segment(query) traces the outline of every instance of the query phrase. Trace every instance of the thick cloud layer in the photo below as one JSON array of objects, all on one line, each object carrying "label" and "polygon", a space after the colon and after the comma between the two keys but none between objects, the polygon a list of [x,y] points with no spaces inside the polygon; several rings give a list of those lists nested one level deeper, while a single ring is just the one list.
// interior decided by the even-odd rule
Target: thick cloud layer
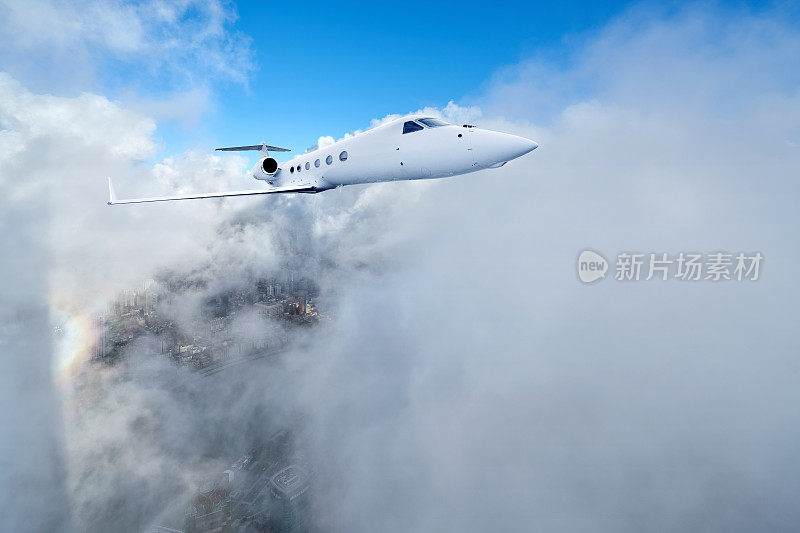
[{"label": "thick cloud layer", "polygon": [[[449,105],[440,111],[446,118],[526,135],[542,144],[533,154],[497,170],[447,180],[358,187],[312,196],[118,208],[104,206],[104,176],[117,176],[120,194],[242,187],[242,159],[186,152],[148,169],[136,161],[151,154],[153,122],[97,95],[60,99],[34,94],[8,76],[0,77],[0,177],[8,214],[45,194],[50,210],[19,220],[27,238],[3,243],[19,252],[3,263],[10,311],[27,301],[85,313],[97,312],[113,294],[165,267],[203,277],[217,288],[290,266],[316,278],[335,320],[313,332],[279,363],[205,381],[151,356],[146,340],[130,349],[126,363],[103,371],[83,365],[64,391],[64,448],[50,386],[6,403],[19,407],[2,426],[43,447],[13,447],[14,438],[2,439],[4,472],[31,472],[33,481],[16,501],[36,503],[43,487],[55,488],[53,518],[69,504],[76,529],[138,529],[154,521],[190,487],[197,474],[218,468],[251,439],[303,416],[302,442],[318,472],[314,490],[316,521],[326,529],[375,531],[506,530],[792,530],[798,521],[798,419],[792,303],[798,297],[792,269],[800,257],[791,230],[797,226],[800,104],[797,30],[781,23],[780,12],[756,17],[701,9],[654,17],[635,9],[575,47],[566,70],[533,60],[500,72],[474,106]],[[749,283],[615,282],[584,286],[575,279],[575,258],[587,246],[603,252],[760,251],[765,257],[761,280]],[[11,377],[38,369],[47,362],[44,345],[4,353]],[[179,318],[196,312],[197,296],[174,311]],[[9,507],[3,518],[16,525],[26,507]],[[47,327],[33,320],[29,337]]]},{"label": "thick cloud layer", "polygon": [[[166,159],[148,170],[139,162],[153,152],[153,121],[95,94],[72,98],[33,94],[4,72],[0,76],[0,180],[4,251],[0,265],[3,275],[2,306],[3,403],[10,407],[2,411],[4,439],[0,439],[3,529],[23,531],[132,529],[146,526],[164,502],[164,492],[152,491],[153,499],[141,502],[129,494],[140,477],[167,492],[196,473],[186,456],[176,460],[167,449],[127,444],[147,423],[125,427],[127,413],[162,413],[147,410],[146,391],[127,394],[125,370],[115,377],[93,376],[86,367],[94,339],[90,330],[93,320],[121,290],[135,288],[162,269],[189,271],[211,261],[210,271],[230,286],[245,278],[275,270],[270,243],[246,227],[219,224],[232,216],[227,204],[176,205],[177,210],[116,210],[106,206],[105,176],[115,176],[119,190],[134,195],[160,190],[238,188],[245,186],[244,160],[189,152]],[[166,378],[162,383],[165,409],[189,409],[167,394],[175,384]],[[164,457],[173,459],[157,476],[147,469]],[[128,402],[137,399],[130,412],[113,408],[121,398]],[[63,425],[58,404],[60,392],[67,417]],[[179,426],[159,437],[186,433]],[[53,379],[59,379],[64,389],[53,389]],[[201,428],[207,422],[195,418],[193,427]],[[125,462],[122,450],[129,449],[131,460]],[[187,471],[176,479],[172,474],[183,469]],[[108,389],[96,384],[111,381]],[[133,353],[150,353],[138,347]]]},{"label": "thick cloud layer", "polygon": [[3,252],[0,256],[0,279],[4,280],[0,288],[0,357],[4,370],[0,376],[0,425],[3,429],[0,439],[0,492],[2,496],[0,529],[11,531],[61,531],[63,525],[69,523],[69,503],[65,488],[65,469],[63,461],[61,426],[57,399],[50,381],[51,348],[46,286],[42,281],[47,275],[47,251],[40,243],[36,229],[42,226],[47,207],[31,212],[26,202],[18,201],[7,187],[3,186],[4,200],[0,209]]},{"label": "thick cloud layer", "polygon": [[[798,490],[796,365],[791,304],[797,297],[792,271],[799,258],[795,241],[798,153],[797,33],[772,18],[742,19],[714,30],[719,14],[695,9],[667,19],[644,19],[635,11],[594,38],[577,52],[573,69],[550,80],[521,74],[538,71],[526,63],[518,75],[491,88],[478,124],[527,134],[543,144],[533,155],[496,171],[433,184],[397,217],[383,216],[380,233],[419,225],[395,246],[385,270],[345,285],[334,337],[321,339],[316,350],[296,358],[302,393],[299,399],[315,420],[310,426],[324,483],[320,512],[339,530],[563,530],[791,530],[800,518],[792,502]],[[760,251],[765,255],[764,277],[755,283],[605,282],[588,288],[577,281],[574,270],[577,253],[588,246],[612,256],[619,252]],[[542,86],[580,76],[592,98],[568,102],[546,127],[528,126],[516,117],[535,117]],[[393,184],[384,188],[398,192],[417,184]]]}]

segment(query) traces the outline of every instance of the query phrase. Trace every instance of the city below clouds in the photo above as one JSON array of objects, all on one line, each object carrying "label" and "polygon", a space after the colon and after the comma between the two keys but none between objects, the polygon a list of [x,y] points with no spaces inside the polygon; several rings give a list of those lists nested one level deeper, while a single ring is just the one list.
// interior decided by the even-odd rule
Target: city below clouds
[{"label": "city below clouds", "polygon": [[[121,195],[134,196],[252,188],[243,156],[214,154],[193,108],[213,109],[228,84],[246,85],[265,59],[249,37],[237,31],[235,11],[227,3],[4,3],[0,6],[0,160],[0,221],[3,237],[0,354],[4,359],[0,416],[0,529],[12,531],[142,531],[182,514],[204,478],[224,471],[254,446],[290,427],[296,461],[313,472],[309,492],[311,529],[345,531],[555,530],[560,531],[795,531],[798,523],[800,427],[792,302],[798,298],[793,269],[800,257],[797,241],[800,153],[800,33],[787,7],[755,13],[698,4],[666,12],[645,3],[564,44],[486,71],[485,83],[431,106],[424,102],[307,137],[320,147],[419,108],[428,114],[533,138],[541,145],[534,153],[496,169],[443,180],[353,186],[320,194],[108,207],[105,178],[112,175]],[[761,253],[764,258],[757,282],[578,281],[575,262],[582,250],[643,253]],[[222,324],[239,343],[280,331],[280,355],[197,372],[191,347],[170,360],[161,325],[200,338],[208,324]],[[118,317],[141,305],[158,323],[131,320],[131,341],[117,343],[114,362],[97,362],[97,317]],[[162,155],[161,121],[185,121],[188,149]],[[107,81],[120,67],[143,68],[140,78],[124,83],[124,97]],[[154,278],[161,296],[156,305],[146,298],[142,284]],[[226,323],[221,315],[238,294],[242,311]],[[63,21],[52,33],[33,30],[53,18]],[[265,119],[267,142],[281,141]]]}]

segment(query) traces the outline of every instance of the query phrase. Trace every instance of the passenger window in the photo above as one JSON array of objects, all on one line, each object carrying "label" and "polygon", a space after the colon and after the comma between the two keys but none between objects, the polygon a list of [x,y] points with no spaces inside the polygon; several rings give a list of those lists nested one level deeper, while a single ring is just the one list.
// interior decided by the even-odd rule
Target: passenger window
[{"label": "passenger window", "polygon": [[290,166],[290,173],[294,173],[295,168],[294,167],[293,165],[291,168]]},{"label": "passenger window", "polygon": [[332,156],[330,155],[329,154],[326,158],[326,164],[330,165],[332,162]]},{"label": "passenger window", "polygon": [[342,151],[339,156],[340,161],[345,161],[348,159],[348,155],[347,151]]},{"label": "passenger window", "polygon": [[314,164],[316,168],[319,168],[320,166],[320,160],[318,159],[316,159]]},{"label": "passenger window", "polygon": [[296,168],[297,168],[297,172],[300,172],[302,168],[301,165],[298,164]]},{"label": "passenger window", "polygon": [[403,134],[405,134],[421,130],[423,129],[423,127],[416,123],[412,121],[408,121],[404,123],[403,130]]},{"label": "passenger window", "polygon": [[305,164],[305,169],[308,170],[310,169],[310,164],[311,163],[307,162]]}]

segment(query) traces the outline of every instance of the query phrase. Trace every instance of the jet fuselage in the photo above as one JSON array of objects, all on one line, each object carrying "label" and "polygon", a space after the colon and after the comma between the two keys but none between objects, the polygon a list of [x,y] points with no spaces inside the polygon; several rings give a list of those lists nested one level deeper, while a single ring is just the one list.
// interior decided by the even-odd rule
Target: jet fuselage
[{"label": "jet fuselage", "polygon": [[502,166],[506,162],[532,151],[538,146],[534,141],[514,135],[467,126],[458,126],[422,115],[410,115],[384,124],[367,131],[295,157],[279,164],[277,172],[270,174],[264,170],[264,158],[251,170],[254,178],[266,181],[275,186],[292,186],[309,185],[320,191],[346,185],[401,180],[436,179]]}]

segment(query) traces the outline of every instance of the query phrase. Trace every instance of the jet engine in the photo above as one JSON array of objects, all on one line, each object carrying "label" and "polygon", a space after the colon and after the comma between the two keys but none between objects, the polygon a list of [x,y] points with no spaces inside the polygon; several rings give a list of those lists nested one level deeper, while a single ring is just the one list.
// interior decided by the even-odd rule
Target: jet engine
[{"label": "jet engine", "polygon": [[272,157],[266,157],[261,161],[253,175],[255,179],[266,181],[273,183],[276,179],[276,175],[280,170],[278,166],[278,162]]}]

